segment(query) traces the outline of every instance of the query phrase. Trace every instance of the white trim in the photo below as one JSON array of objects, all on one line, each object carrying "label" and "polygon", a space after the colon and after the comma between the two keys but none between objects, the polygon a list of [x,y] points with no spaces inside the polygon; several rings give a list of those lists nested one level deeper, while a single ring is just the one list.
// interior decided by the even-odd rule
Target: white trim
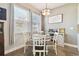
[{"label": "white trim", "polygon": [[6,20],[1,20],[0,18],[0,22],[6,22]]},{"label": "white trim", "polygon": [[78,50],[79,52],[79,48],[78,46]]},{"label": "white trim", "polygon": [[78,46],[78,50],[79,52],[79,48]]},{"label": "white trim", "polygon": [[64,43],[64,45],[76,48],[78,48],[77,45],[70,44],[68,43]]},{"label": "white trim", "polygon": [[20,46],[12,48],[8,50],[5,50],[5,54],[7,54],[11,52],[21,48],[25,46],[24,45],[20,45]]}]

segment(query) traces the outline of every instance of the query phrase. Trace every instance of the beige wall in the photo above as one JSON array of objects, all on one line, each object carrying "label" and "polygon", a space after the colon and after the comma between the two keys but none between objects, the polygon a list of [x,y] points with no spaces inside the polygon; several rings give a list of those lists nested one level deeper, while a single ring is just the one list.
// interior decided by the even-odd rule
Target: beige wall
[{"label": "beige wall", "polygon": [[77,45],[77,34],[76,30],[77,24],[77,4],[66,4],[66,5],[56,8],[51,11],[51,17],[52,15],[63,14],[63,23],[49,24],[48,21],[48,16],[45,20],[45,28],[46,30],[45,31],[47,32],[49,28],[57,29],[60,28],[64,27],[66,31],[66,37],[64,41],[66,42],[64,43],[74,44],[72,45]]}]

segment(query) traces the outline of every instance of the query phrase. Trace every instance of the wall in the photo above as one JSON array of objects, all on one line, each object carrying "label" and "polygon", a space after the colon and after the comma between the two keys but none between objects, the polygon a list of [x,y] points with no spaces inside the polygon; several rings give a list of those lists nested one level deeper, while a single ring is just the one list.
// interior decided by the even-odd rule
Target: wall
[{"label": "wall", "polygon": [[77,45],[77,34],[76,30],[77,24],[77,4],[66,4],[66,5],[56,8],[51,11],[51,17],[52,15],[63,14],[63,23],[59,23],[51,24],[48,23],[48,17],[45,18],[45,28],[46,30],[45,31],[47,32],[49,28],[56,29],[64,27],[65,29],[66,34],[65,37],[66,37],[64,41],[66,43],[70,44]]}]

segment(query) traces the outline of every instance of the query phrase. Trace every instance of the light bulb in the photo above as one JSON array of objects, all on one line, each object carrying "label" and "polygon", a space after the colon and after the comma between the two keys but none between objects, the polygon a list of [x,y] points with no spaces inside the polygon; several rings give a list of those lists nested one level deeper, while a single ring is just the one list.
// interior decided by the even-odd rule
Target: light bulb
[{"label": "light bulb", "polygon": [[42,12],[42,14],[47,16],[48,15],[50,14],[50,10],[48,9],[44,9]]}]

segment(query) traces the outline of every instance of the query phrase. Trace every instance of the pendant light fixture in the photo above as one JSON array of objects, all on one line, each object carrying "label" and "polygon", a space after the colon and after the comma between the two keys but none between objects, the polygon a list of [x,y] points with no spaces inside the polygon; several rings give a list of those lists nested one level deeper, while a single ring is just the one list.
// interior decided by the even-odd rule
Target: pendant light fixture
[{"label": "pendant light fixture", "polygon": [[50,14],[50,9],[47,8],[47,4],[46,3],[46,8],[42,10],[42,15],[47,16]]}]

